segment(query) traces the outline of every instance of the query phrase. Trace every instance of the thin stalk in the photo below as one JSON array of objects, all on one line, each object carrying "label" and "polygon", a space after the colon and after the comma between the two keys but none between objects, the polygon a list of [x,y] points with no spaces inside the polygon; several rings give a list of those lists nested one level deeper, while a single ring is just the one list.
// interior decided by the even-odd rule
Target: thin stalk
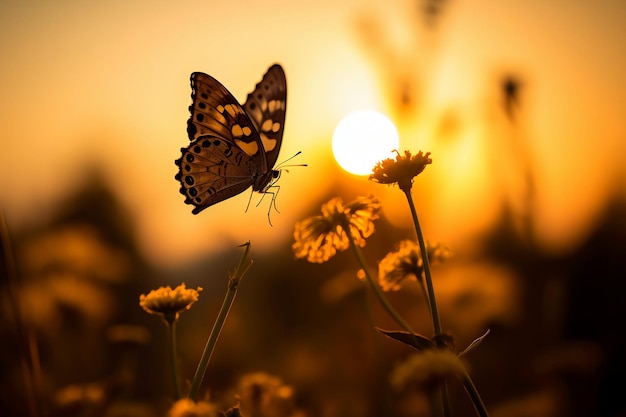
[{"label": "thin stalk", "polygon": [[[430,266],[426,245],[414,202],[413,201],[410,188],[401,188],[407,199],[413,220],[422,257],[426,288],[427,297],[433,323],[434,332],[436,336],[443,334],[435,295]],[[441,390],[442,409],[444,417],[449,417],[451,413],[449,395],[447,384],[444,384]]]},{"label": "thin stalk", "polygon": [[206,344],[200,360],[193,378],[192,383],[188,397],[189,398],[195,401],[198,390],[201,384],[218,339],[230,309],[234,301],[237,290],[229,287],[213,327]]},{"label": "thin stalk", "polygon": [[204,377],[207,367],[216,345],[217,341],[236,296],[237,290],[242,277],[248,270],[253,262],[247,258],[250,246],[250,242],[240,246],[247,246],[244,254],[236,270],[229,278],[227,291],[221,307],[210,334],[193,378],[190,390],[188,396],[191,400],[196,400],[197,394]]},{"label": "thin stalk", "polygon": [[434,290],[429,260],[425,242],[415,206],[412,197],[410,189],[403,189],[409,205],[411,212],[422,257],[424,267],[425,281],[427,289],[428,300],[433,322],[434,331],[435,335],[442,335],[442,330]]},{"label": "thin stalk", "polygon": [[486,408],[471,378],[467,372],[462,376],[462,382],[466,391],[471,399],[473,403],[477,413],[481,417],[488,417],[488,413]]},{"label": "thin stalk", "polygon": [[444,382],[442,387],[441,388],[441,396],[442,406],[443,416],[447,417],[451,416],[451,410],[449,392],[448,386],[446,382]]},{"label": "thin stalk", "polygon": [[175,390],[176,400],[181,399],[181,393],[180,382],[178,373],[177,360],[177,353],[176,330],[176,320],[171,321],[173,322],[168,322],[168,327],[170,350],[170,358],[172,373],[173,383]]},{"label": "thin stalk", "polygon": [[415,331],[411,327],[391,305],[378,285],[374,281],[360,249],[356,244],[351,234],[349,226],[344,226],[350,245],[366,276],[366,278],[381,304],[394,320],[404,329],[411,334],[415,334]]}]

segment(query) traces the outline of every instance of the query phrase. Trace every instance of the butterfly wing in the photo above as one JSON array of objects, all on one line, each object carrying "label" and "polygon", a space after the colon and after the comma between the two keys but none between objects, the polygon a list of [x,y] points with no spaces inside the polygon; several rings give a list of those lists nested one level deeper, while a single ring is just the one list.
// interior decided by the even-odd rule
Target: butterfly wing
[{"label": "butterfly wing", "polygon": [[253,92],[249,94],[243,107],[255,126],[261,140],[266,155],[267,165],[271,169],[277,160],[281,145],[284,128],[286,109],[286,79],[284,71],[280,65],[274,63],[268,70],[261,81],[257,84]]},{"label": "butterfly wing", "polygon": [[202,136],[209,135],[221,138],[237,146],[254,159],[260,171],[267,171],[267,161],[264,152],[261,152],[262,142],[252,121],[232,94],[216,79],[204,73],[195,72],[191,76],[192,98],[192,104],[189,109],[191,114],[187,128],[189,139],[193,141]]},{"label": "butterfly wing", "polygon": [[[240,193],[252,185],[254,190],[263,192],[273,175],[272,167],[275,162],[279,152],[284,124],[286,97],[286,85],[284,73],[280,66],[274,65],[268,71],[252,93],[248,97],[245,105],[250,113],[245,111],[230,92],[214,78],[206,74],[197,72],[191,75],[192,101],[187,130],[191,144],[186,148],[182,148],[182,157],[176,161],[179,171],[176,177],[181,183],[180,192],[187,197],[185,202],[195,206],[192,212],[196,214],[210,206]],[[266,152],[266,143],[270,152]]]},{"label": "butterfly wing", "polygon": [[180,192],[187,197],[185,203],[194,205],[193,214],[197,214],[206,208],[240,193],[252,185],[257,174],[257,168],[252,159],[242,150],[225,139],[209,135],[205,135],[197,138],[189,147],[181,149],[182,157],[175,162],[179,167],[179,173],[175,176],[181,183]]},{"label": "butterfly wing", "polygon": [[207,74],[196,72],[191,75],[192,96],[191,115],[188,121],[188,135],[191,142],[187,148],[182,148],[182,157],[176,161],[179,171],[176,177],[181,183],[180,192],[186,196],[185,203],[194,205],[192,212],[196,214],[208,207],[242,192],[253,184],[258,174],[268,170],[264,152],[259,152],[259,148],[262,144],[254,124],[234,97],[221,83]]}]

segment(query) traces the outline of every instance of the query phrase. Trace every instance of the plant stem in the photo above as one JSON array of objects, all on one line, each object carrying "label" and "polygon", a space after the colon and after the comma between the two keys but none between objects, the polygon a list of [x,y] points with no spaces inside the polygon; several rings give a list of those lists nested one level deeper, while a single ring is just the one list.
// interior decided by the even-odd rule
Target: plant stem
[{"label": "plant stem", "polygon": [[[415,206],[412,197],[410,188],[403,190],[406,196],[414,222],[416,233],[422,256],[424,267],[425,280],[427,288],[428,298],[432,316],[435,335],[439,335],[443,334],[436,302],[429,261],[425,242]],[[462,379],[463,384],[474,405],[477,412],[480,417],[489,417],[486,408],[469,374],[465,373]],[[449,417],[450,413],[449,400],[446,384],[442,389],[442,402],[444,415]]]},{"label": "plant stem", "polygon": [[177,360],[177,353],[176,330],[176,320],[172,320],[174,321],[168,322],[168,329],[170,349],[170,359],[172,371],[172,375],[176,398],[175,396],[176,401],[181,398],[181,391],[178,373]]},{"label": "plant stem", "polygon": [[488,417],[488,413],[486,408],[471,378],[467,372],[462,376],[462,382],[466,391],[471,399],[473,403],[477,413],[481,417]]},{"label": "plant stem", "polygon": [[191,387],[188,396],[191,400],[196,401],[197,394],[203,379],[211,357],[224,324],[235,298],[240,280],[250,267],[252,263],[247,257],[250,246],[250,242],[240,246],[247,246],[244,254],[236,270],[229,278],[227,291],[221,307],[213,327],[206,344],[192,381]]},{"label": "plant stem", "polygon": [[414,334],[416,333],[411,327],[400,315],[389,302],[380,288],[374,281],[360,249],[356,244],[350,231],[349,225],[342,225],[342,226],[346,232],[351,247],[366,276],[366,278],[380,302],[385,309],[398,324],[409,333]]},{"label": "plant stem", "polygon": [[209,362],[224,324],[235,298],[237,288],[233,289],[229,286],[220,310],[206,344],[192,381],[192,383],[188,397],[193,400],[196,401],[197,392],[201,384]]},{"label": "plant stem", "polygon": [[451,409],[450,404],[449,391],[447,383],[444,382],[442,387],[441,388],[441,396],[443,416],[447,417],[451,416]]},{"label": "plant stem", "polygon": [[[435,337],[443,334],[438,311],[432,278],[429,260],[425,241],[411,192],[411,188],[401,188],[407,199],[413,220],[422,257],[426,288],[427,290],[428,302],[432,318]],[[442,408],[444,417],[449,417],[451,413],[449,395],[447,384],[444,384],[441,391]],[[435,339],[439,342],[439,337]]]},{"label": "plant stem", "polygon": [[413,201],[410,189],[403,189],[409,205],[411,212],[422,257],[424,267],[425,281],[427,289],[428,300],[433,322],[434,331],[435,335],[442,335],[442,330],[434,290],[428,255],[426,246],[416,209]]}]

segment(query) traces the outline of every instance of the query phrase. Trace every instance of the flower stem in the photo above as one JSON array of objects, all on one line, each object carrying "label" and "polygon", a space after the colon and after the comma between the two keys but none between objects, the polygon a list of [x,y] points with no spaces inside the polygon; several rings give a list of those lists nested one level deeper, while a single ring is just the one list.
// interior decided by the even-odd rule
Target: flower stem
[{"label": "flower stem", "polygon": [[477,414],[481,417],[488,417],[488,413],[486,408],[471,378],[467,372],[461,378],[465,389],[472,401],[476,410]]},{"label": "flower stem", "polygon": [[[413,220],[419,245],[424,267],[425,282],[427,290],[428,302],[432,317],[435,336],[443,334],[438,311],[432,278],[429,259],[425,242],[414,202],[412,196],[410,187],[401,188],[407,199]],[[443,415],[447,417],[451,415],[449,395],[447,384],[444,384],[442,388],[441,393]],[[438,337],[436,340],[440,340]]]},{"label": "flower stem", "polygon": [[174,321],[168,322],[168,332],[169,336],[170,352],[171,356],[170,359],[172,371],[173,384],[175,389],[176,400],[181,399],[181,391],[178,373],[177,360],[177,353],[176,330],[176,320],[172,320]]},{"label": "flower stem", "polygon": [[404,329],[411,334],[415,334],[415,331],[411,327],[400,315],[389,302],[380,288],[374,281],[360,249],[356,244],[350,231],[349,225],[345,227],[343,227],[347,234],[350,245],[366,276],[368,282],[382,305],[395,321]]},{"label": "flower stem", "polygon": [[242,277],[248,270],[252,264],[252,260],[247,258],[250,246],[250,242],[240,246],[246,246],[244,254],[236,270],[229,278],[227,291],[221,307],[213,327],[206,344],[192,381],[191,387],[188,396],[192,400],[196,400],[197,394],[205,374],[207,367],[216,345],[218,339],[236,295],[238,287]]},{"label": "flower stem", "polygon": [[407,199],[411,212],[421,253],[424,266],[425,281],[427,289],[428,300],[433,322],[434,331],[435,335],[442,335],[442,330],[434,290],[429,260],[425,242],[415,206],[412,197],[410,188],[408,189],[403,189]]},{"label": "flower stem", "polygon": [[443,386],[441,388],[441,396],[442,406],[443,416],[447,417],[451,416],[451,411],[450,400],[449,391],[447,383],[444,382]]}]

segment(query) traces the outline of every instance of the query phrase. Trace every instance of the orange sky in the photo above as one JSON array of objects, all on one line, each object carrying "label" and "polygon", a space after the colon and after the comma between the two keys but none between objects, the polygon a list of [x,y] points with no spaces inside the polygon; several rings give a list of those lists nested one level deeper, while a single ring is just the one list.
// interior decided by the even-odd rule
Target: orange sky
[{"label": "orange sky", "polygon": [[[401,147],[432,152],[435,162],[420,179],[419,190],[428,194],[424,209],[434,239],[448,241],[463,240],[492,223],[502,194],[514,202],[519,198],[520,178],[515,151],[495,139],[503,137],[526,142],[537,181],[538,233],[544,242],[563,249],[584,235],[618,177],[626,190],[622,160],[626,152],[626,90],[625,75],[626,4],[619,0],[596,2],[594,7],[570,1],[535,2],[468,0],[450,1],[437,32],[415,27],[408,15],[414,6],[408,2],[366,1],[171,2],[159,1],[123,2],[36,1],[0,3],[0,183],[0,202],[10,223],[17,226],[41,215],[43,207],[58,200],[70,186],[79,184],[87,166],[98,164],[133,214],[144,250],[151,259],[171,263],[210,249],[251,240],[259,246],[271,245],[273,237],[286,237],[314,200],[334,186],[337,172],[329,153],[333,127],[349,110],[376,108],[395,118],[388,97],[389,68],[415,75],[420,99],[410,122],[398,119]],[[294,168],[281,176],[280,213],[272,216],[274,227],[267,225],[265,204],[244,214],[249,192],[192,216],[173,178],[180,147],[188,143],[185,130],[190,100],[189,74],[195,70],[211,73],[242,101],[273,62],[280,62],[286,70],[288,83],[287,121],[280,161],[303,151],[294,163],[309,163],[308,168]],[[508,70],[524,78],[523,109],[518,126],[513,128],[499,111],[497,77]],[[377,64],[358,40],[356,22],[358,18],[376,19],[390,39],[392,61]],[[389,199],[396,198],[393,191],[367,184],[358,186]],[[442,126],[448,126],[448,140],[440,140]]]}]

